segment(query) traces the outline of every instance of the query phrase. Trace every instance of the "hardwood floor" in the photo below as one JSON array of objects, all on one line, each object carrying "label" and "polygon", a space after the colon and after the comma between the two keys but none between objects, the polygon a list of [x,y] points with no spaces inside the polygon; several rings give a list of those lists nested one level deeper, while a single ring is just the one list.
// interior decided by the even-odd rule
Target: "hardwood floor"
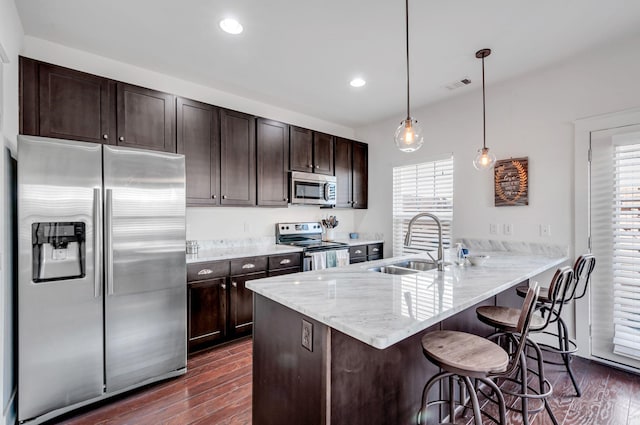
[{"label": "hardwood floor", "polygon": [[187,373],[180,377],[146,387],[118,398],[110,400],[98,406],[71,414],[47,423],[47,425],[59,424],[70,425],[125,425],[184,425],[188,424],[207,425],[242,425],[251,423],[252,353],[251,339],[244,340],[196,354],[188,359]]},{"label": "hardwood floor", "polygon": [[[47,423],[47,425],[59,424],[72,425],[129,425],[185,425],[189,424],[206,425],[243,425],[251,423],[252,347],[250,338],[240,341],[200,353],[188,359],[188,372],[184,376],[144,388],[93,407],[84,409]],[[568,375],[560,367],[550,366],[547,370],[547,376],[554,386],[554,396],[551,400],[551,406],[560,425],[640,425],[640,376],[576,357],[574,361],[574,368],[584,394],[579,398],[575,397]],[[531,425],[550,425],[551,421],[543,410],[531,417]],[[521,416],[510,411],[507,423],[514,425],[523,423]]]}]

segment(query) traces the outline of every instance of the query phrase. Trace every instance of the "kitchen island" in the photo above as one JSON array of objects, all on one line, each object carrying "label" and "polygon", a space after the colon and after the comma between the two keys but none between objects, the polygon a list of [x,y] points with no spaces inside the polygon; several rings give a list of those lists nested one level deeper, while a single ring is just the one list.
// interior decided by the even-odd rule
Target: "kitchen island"
[{"label": "kitchen island", "polygon": [[462,330],[487,336],[492,330],[475,319],[475,308],[480,305],[520,305],[522,301],[511,288],[566,261],[568,257],[558,253],[550,254],[512,253],[504,251],[488,253],[492,257],[481,267],[448,265],[443,272],[432,270],[408,275],[393,275],[368,270],[399,261],[400,257],[352,265],[347,267],[302,273],[247,282],[247,287],[254,292],[254,335],[253,424],[406,424],[415,423],[425,381],[439,370],[423,357],[420,339],[426,331],[438,329]]}]

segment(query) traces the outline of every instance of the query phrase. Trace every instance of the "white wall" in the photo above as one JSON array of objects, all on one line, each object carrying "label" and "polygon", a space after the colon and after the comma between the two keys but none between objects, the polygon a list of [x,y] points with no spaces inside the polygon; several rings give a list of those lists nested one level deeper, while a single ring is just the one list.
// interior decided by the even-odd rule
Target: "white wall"
[{"label": "white wall", "polygon": [[[348,138],[354,138],[354,129],[325,121],[309,116],[245,98],[220,90],[200,85],[163,74],[33,37],[26,36],[22,55],[28,57],[134,84],[171,93],[200,101],[265,117],[312,129]],[[312,220],[328,215],[327,209],[292,207],[286,209],[264,208],[199,208],[187,208],[187,238],[204,240],[211,239],[233,239],[264,236],[274,236],[275,228],[276,222]],[[357,214],[351,210],[336,210],[330,214],[337,215],[344,225],[339,227],[345,232],[356,231],[359,229],[353,224]]]},{"label": "white wall", "polygon": [[[369,174],[369,212],[361,225],[362,231],[381,230],[387,238],[386,255],[390,255],[392,219],[392,167],[400,165],[424,162],[436,155],[454,152],[454,237],[505,239],[558,244],[569,246],[573,245],[574,171],[573,121],[579,118],[640,106],[640,84],[637,79],[640,72],[640,36],[593,49],[549,68],[539,70],[507,82],[487,86],[487,145],[499,159],[525,156],[529,158],[529,205],[518,207],[494,207],[493,174],[476,171],[471,164],[477,150],[482,144],[482,110],[480,85],[464,95],[412,112],[425,128],[425,144],[418,152],[404,153],[397,150],[393,142],[393,134],[401,119],[401,115],[377,124],[357,129],[357,137],[369,143],[369,168],[376,171]],[[499,235],[489,235],[489,223],[513,224],[513,236]],[[551,237],[542,238],[539,231],[539,224],[551,224]],[[486,63],[487,78],[490,82],[492,65],[490,56]]]},{"label": "white wall", "polygon": [[15,156],[16,138],[18,131],[18,56],[23,40],[23,29],[16,10],[14,0],[0,0],[0,47],[6,55],[6,64],[0,56],[0,111],[2,115],[0,119],[0,197],[3,201],[3,206],[0,210],[0,275],[0,328],[1,332],[0,343],[0,385],[1,415],[0,424],[13,424],[15,420],[15,382],[13,348],[13,307],[12,302],[14,291],[12,276],[13,253],[10,238],[10,233],[8,217],[11,205],[7,201],[9,196],[6,185],[12,183],[5,177],[5,169],[9,151]]}]

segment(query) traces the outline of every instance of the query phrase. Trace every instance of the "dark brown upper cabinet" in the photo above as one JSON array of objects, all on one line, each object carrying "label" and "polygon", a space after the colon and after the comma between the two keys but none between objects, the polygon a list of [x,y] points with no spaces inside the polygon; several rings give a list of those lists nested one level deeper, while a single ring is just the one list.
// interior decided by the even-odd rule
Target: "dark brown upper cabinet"
[{"label": "dark brown upper cabinet", "polygon": [[338,137],[335,142],[335,173],[337,181],[337,192],[336,207],[351,207],[361,209],[367,209],[368,191],[368,147],[366,144]]},{"label": "dark brown upper cabinet", "polygon": [[353,141],[353,208],[365,209],[368,208],[368,144]]},{"label": "dark brown upper cabinet", "polygon": [[290,167],[292,171],[313,172],[314,168],[313,161],[313,132],[310,130],[298,127],[292,126],[290,128],[290,158],[291,162]]},{"label": "dark brown upper cabinet", "polygon": [[334,175],[334,137],[325,133],[313,132],[314,172],[316,173]]},{"label": "dark brown upper cabinet", "polygon": [[224,109],[220,110],[221,135],[221,205],[250,206],[256,205],[256,193],[255,116]]},{"label": "dark brown upper cabinet", "polygon": [[289,125],[280,122],[259,118],[257,122],[257,136],[256,140],[257,148],[257,205],[262,206],[288,206],[288,175],[289,153]]},{"label": "dark brown upper cabinet", "polygon": [[46,137],[68,139],[99,143],[115,143],[115,85],[107,79],[93,75],[58,66],[38,62],[27,58],[20,57],[21,85],[20,133]]},{"label": "dark brown upper cabinet", "polygon": [[186,181],[186,201],[188,206],[204,206],[219,205],[220,197],[220,138],[219,109],[213,106],[184,98],[177,98],[177,153],[185,155]]},{"label": "dark brown upper cabinet", "polygon": [[346,139],[337,137],[335,141],[335,165],[336,187],[337,191],[336,196],[336,207],[340,207],[345,208],[352,207],[353,203],[352,193],[353,171],[353,141]]},{"label": "dark brown upper cabinet", "polygon": [[333,162],[334,152],[334,137],[330,135],[298,127],[290,126],[290,138],[291,171],[296,171],[311,172],[332,175],[334,174],[334,166]]},{"label": "dark brown upper cabinet", "polygon": [[120,146],[124,146],[170,152],[176,152],[175,135],[175,97],[169,94],[145,88],[117,82],[117,130],[118,138],[116,143]]},{"label": "dark brown upper cabinet", "polygon": [[26,58],[20,56],[20,133],[40,136],[92,142],[171,152],[176,152],[175,119],[175,97],[170,94],[118,82],[105,78]]}]

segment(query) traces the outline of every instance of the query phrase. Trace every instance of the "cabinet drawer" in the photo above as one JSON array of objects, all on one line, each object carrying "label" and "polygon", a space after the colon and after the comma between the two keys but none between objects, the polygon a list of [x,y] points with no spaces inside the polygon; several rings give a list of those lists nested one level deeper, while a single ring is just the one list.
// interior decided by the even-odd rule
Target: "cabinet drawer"
[{"label": "cabinet drawer", "polygon": [[264,271],[267,269],[268,257],[264,256],[260,257],[249,257],[231,260],[231,271],[230,275],[239,275],[252,273]]},{"label": "cabinet drawer", "polygon": [[220,277],[225,277],[229,275],[229,261],[218,261],[214,262],[191,263],[187,265],[187,280],[188,282],[204,280]]},{"label": "cabinet drawer", "polygon": [[267,273],[267,277],[278,276],[279,276],[296,273],[301,272],[300,267],[292,267],[294,268],[289,268],[281,269],[271,270]]},{"label": "cabinet drawer", "polygon": [[279,269],[288,268],[299,267],[301,262],[301,253],[290,253],[292,254],[273,255],[268,257],[268,266],[269,270],[275,270]]},{"label": "cabinet drawer", "polygon": [[367,261],[372,261],[381,259],[384,257],[380,254],[375,254],[377,255],[372,255],[367,257]]},{"label": "cabinet drawer", "polygon": [[351,257],[350,260],[350,264],[360,263],[368,261],[366,257]]},{"label": "cabinet drawer", "polygon": [[353,258],[366,257],[367,253],[367,246],[365,245],[361,245],[357,246],[353,246],[349,248],[349,252],[350,258]]},{"label": "cabinet drawer", "polygon": [[367,245],[367,255],[370,256],[378,255],[382,255],[383,251],[383,244],[381,243],[377,243],[375,244],[371,244]]}]

